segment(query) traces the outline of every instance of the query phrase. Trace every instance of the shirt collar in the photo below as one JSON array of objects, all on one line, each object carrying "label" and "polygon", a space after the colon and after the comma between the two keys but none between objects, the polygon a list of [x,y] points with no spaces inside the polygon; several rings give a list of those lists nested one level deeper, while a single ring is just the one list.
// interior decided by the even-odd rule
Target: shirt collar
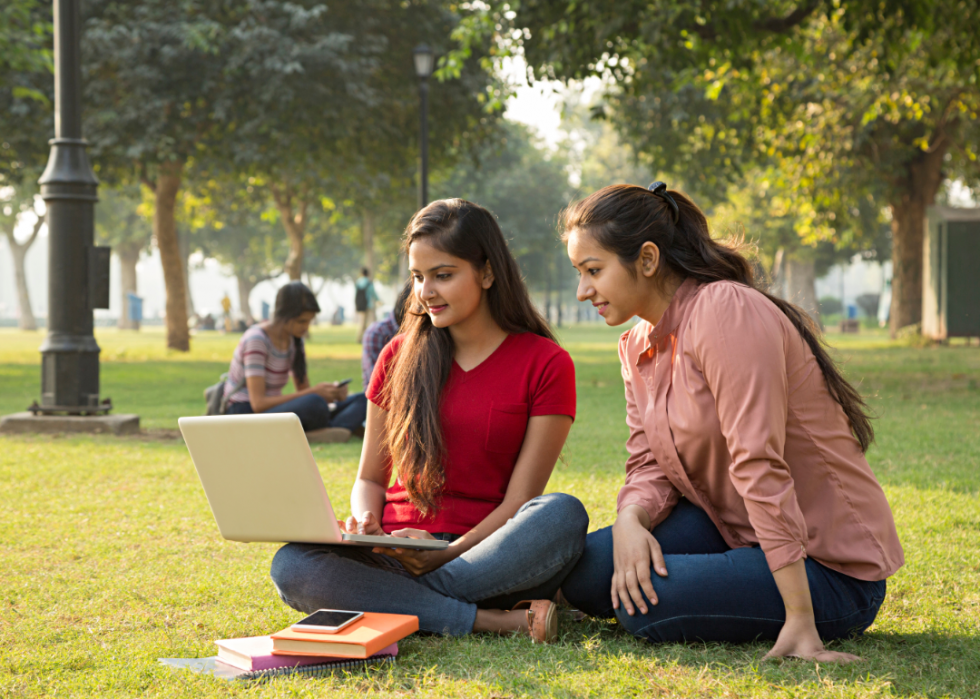
[{"label": "shirt collar", "polygon": [[699,285],[696,279],[688,277],[677,289],[666,310],[658,323],[649,330],[645,347],[640,353],[640,358],[643,356],[667,337],[673,334],[685,313],[689,300],[695,295]]}]

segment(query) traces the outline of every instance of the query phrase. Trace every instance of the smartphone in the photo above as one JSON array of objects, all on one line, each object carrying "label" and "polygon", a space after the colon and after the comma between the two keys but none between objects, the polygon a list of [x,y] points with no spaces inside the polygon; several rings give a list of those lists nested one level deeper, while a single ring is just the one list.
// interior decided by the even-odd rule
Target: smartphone
[{"label": "smartphone", "polygon": [[293,631],[308,633],[321,633],[330,634],[335,633],[352,624],[362,617],[365,613],[351,611],[320,609],[292,625]]},{"label": "smartphone", "polygon": [[351,383],[352,382],[352,378],[348,378],[336,383],[336,387],[343,387]]}]

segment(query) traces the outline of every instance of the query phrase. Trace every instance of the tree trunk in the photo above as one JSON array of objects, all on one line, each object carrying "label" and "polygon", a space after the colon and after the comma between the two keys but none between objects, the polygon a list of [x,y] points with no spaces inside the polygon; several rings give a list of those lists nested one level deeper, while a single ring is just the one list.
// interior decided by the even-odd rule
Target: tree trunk
[{"label": "tree trunk", "polygon": [[25,262],[27,253],[35,241],[45,220],[45,216],[39,216],[35,222],[32,232],[28,239],[22,243],[18,243],[14,236],[13,229],[16,222],[16,216],[9,230],[4,230],[11,252],[15,273],[15,281],[18,295],[19,311],[18,327],[22,330],[34,332],[37,328],[36,320],[31,307],[29,292],[26,281],[26,271]]},{"label": "tree trunk", "polygon": [[786,298],[785,281],[785,272],[784,267],[786,255],[785,248],[781,247],[775,253],[772,267],[770,273],[770,293],[781,298]]},{"label": "tree trunk", "polygon": [[362,241],[364,256],[364,264],[368,269],[372,276],[376,276],[374,243],[375,227],[375,216],[372,210],[364,209],[362,216]]},{"label": "tree trunk", "polygon": [[926,209],[935,202],[935,197],[942,182],[942,164],[946,149],[940,147],[931,152],[925,152],[907,167],[907,176],[904,180],[905,185],[891,204],[892,224],[892,254],[893,266],[892,299],[890,311],[890,330],[893,338],[900,328],[922,322],[923,249]]},{"label": "tree trunk", "polygon": [[552,324],[552,292],[553,288],[551,278],[549,274],[545,295],[545,317],[548,323]]},{"label": "tree trunk", "polygon": [[138,263],[142,246],[136,245],[117,245],[116,249],[120,264],[120,287],[121,307],[122,311],[118,323],[118,329],[138,330],[140,325],[130,319],[128,294],[137,294],[137,274],[136,267]]},{"label": "tree trunk", "polygon": [[190,319],[196,314],[195,307],[191,293],[189,261],[190,253],[190,243],[188,235],[180,235],[178,228],[177,230],[181,261],[184,275],[185,287],[186,309],[187,317]]},{"label": "tree trunk", "polygon": [[155,207],[153,225],[154,234],[160,253],[166,293],[166,313],[167,347],[179,351],[189,351],[189,335],[186,292],[186,280],[175,219],[176,200],[180,188],[183,163],[169,162],[161,165],[155,188]]},{"label": "tree trunk", "polygon": [[296,196],[289,185],[281,186],[277,185],[270,187],[272,194],[287,234],[290,250],[284,265],[284,271],[289,277],[292,282],[301,280],[303,261],[305,226],[307,219],[308,201],[305,195],[300,197]]},{"label": "tree trunk", "polygon": [[815,265],[813,260],[788,258],[783,259],[784,279],[786,294],[785,298],[807,312],[819,327],[821,323],[818,301],[816,297],[815,282]]},{"label": "tree trunk", "polygon": [[242,272],[236,272],[236,277],[240,303],[240,313],[245,321],[246,325],[250,326],[254,324],[255,320],[251,312],[249,302],[250,294],[256,284],[250,280],[248,275]]},{"label": "tree trunk", "polygon": [[18,244],[14,242],[12,236],[7,238],[10,245],[14,266],[19,308],[19,316],[18,325],[19,329],[27,331],[35,331],[37,327],[36,320],[31,307],[29,292],[26,281],[25,259],[30,245],[24,244]]}]

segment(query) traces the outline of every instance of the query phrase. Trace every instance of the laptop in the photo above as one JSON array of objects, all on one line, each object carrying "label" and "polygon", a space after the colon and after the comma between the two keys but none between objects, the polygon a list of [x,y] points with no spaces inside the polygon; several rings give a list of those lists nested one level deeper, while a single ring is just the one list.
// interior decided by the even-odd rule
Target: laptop
[{"label": "laptop", "polygon": [[243,542],[288,542],[440,550],[449,546],[446,541],[348,534],[339,526],[300,421],[294,413],[197,417],[181,417],[178,422],[221,534],[225,539]]}]

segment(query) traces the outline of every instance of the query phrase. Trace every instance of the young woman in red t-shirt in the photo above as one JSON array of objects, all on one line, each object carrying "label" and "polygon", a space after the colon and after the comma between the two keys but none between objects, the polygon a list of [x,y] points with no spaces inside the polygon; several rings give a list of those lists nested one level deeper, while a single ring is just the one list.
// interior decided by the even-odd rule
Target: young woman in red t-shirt
[{"label": "young woman in red t-shirt", "polygon": [[276,553],[271,574],[283,601],[302,612],[334,608],[417,615],[423,631],[460,635],[472,632],[524,632],[543,642],[556,635],[554,595],[582,552],[589,518],[579,500],[564,494],[542,495],[568,434],[575,412],[574,366],[568,354],[558,346],[546,322],[534,308],[515,261],[492,214],[475,204],[456,199],[434,202],[413,216],[403,240],[415,285],[399,335],[382,351],[367,392],[369,402],[364,444],[346,527],[348,532],[449,540],[452,544],[443,551],[289,544]]}]

